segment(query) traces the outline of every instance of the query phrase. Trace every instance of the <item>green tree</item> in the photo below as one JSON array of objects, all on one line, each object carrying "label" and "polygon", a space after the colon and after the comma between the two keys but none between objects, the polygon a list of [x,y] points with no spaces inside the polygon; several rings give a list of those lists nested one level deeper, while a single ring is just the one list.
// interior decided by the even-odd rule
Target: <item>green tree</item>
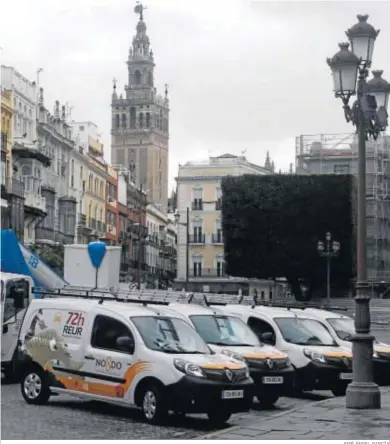
[{"label": "green tree", "polygon": [[[222,180],[222,220],[227,273],[234,276],[265,279],[286,277],[297,300],[309,299],[313,293],[325,287],[326,277],[325,259],[319,257],[316,248],[318,240],[323,240],[326,232],[330,231],[334,239],[341,243],[340,255],[332,261],[332,286],[341,290],[347,290],[355,273],[355,217],[354,204],[356,200],[354,177],[349,175],[271,175],[267,176],[246,175],[237,177],[228,176]],[[304,295],[302,291],[303,287],[308,288]]]},{"label": "green tree", "polygon": [[43,262],[63,277],[64,259],[64,249],[63,245],[53,245],[39,244],[35,244],[30,247],[32,252],[38,256]]}]

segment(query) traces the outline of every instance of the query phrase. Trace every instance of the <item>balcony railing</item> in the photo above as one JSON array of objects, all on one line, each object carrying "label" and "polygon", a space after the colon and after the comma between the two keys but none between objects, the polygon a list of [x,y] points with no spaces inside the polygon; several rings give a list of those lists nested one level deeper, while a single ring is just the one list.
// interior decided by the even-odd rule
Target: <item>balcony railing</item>
[{"label": "balcony railing", "polygon": [[81,213],[78,213],[78,225],[81,226],[86,226],[86,215]]},{"label": "balcony railing", "polygon": [[5,177],[1,177],[1,195],[14,195],[21,198],[24,198],[25,194],[24,189],[24,183],[16,179]]},{"label": "balcony railing", "polygon": [[46,198],[45,198],[41,195],[32,191],[25,191],[25,198],[24,205],[41,211],[46,212]]},{"label": "balcony railing", "polygon": [[215,244],[223,244],[223,240],[222,233],[215,233],[213,234],[212,235],[212,243]]},{"label": "balcony railing", "polygon": [[215,278],[224,277],[224,278],[228,277],[223,267],[219,268],[209,268],[195,269],[197,270],[191,269],[189,271],[189,275],[190,277]]},{"label": "balcony railing", "polygon": [[97,227],[97,220],[93,218],[90,218],[88,222],[89,228],[94,229],[98,228]]},{"label": "balcony railing", "polygon": [[105,223],[101,221],[97,221],[97,229],[98,231],[103,233],[104,232],[105,234],[106,230],[106,225]]},{"label": "balcony railing", "polygon": [[203,210],[203,201],[199,200],[195,200],[194,202],[193,200],[191,207],[193,211],[199,211]]},{"label": "balcony railing", "polygon": [[188,242],[191,244],[205,244],[205,234],[195,234],[193,235],[189,235],[189,237]]}]

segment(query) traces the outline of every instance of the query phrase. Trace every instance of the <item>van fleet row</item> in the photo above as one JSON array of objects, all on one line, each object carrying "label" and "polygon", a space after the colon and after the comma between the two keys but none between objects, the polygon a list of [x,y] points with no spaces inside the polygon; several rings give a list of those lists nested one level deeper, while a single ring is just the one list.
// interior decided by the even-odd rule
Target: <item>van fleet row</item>
[{"label": "van fleet row", "polygon": [[[162,422],[170,410],[177,413],[206,413],[212,422],[225,423],[233,413],[250,410],[254,395],[265,408],[273,405],[279,397],[306,390],[331,390],[334,395],[343,395],[352,377],[352,359],[351,344],[348,340],[353,333],[353,319],[321,310],[308,309],[302,310],[237,304],[215,305],[203,305],[191,297],[173,295],[159,300],[140,296],[122,299],[106,291],[88,291],[69,288],[56,292],[56,296],[33,300],[25,313],[19,335],[19,344],[16,363],[22,369],[21,394],[29,404],[45,404],[51,396],[67,393],[86,399],[103,401],[125,406],[140,407],[147,422]],[[382,383],[390,383],[390,345],[375,343],[374,359],[377,379]],[[13,300],[14,309],[24,306],[21,292],[10,291],[8,297]]]}]

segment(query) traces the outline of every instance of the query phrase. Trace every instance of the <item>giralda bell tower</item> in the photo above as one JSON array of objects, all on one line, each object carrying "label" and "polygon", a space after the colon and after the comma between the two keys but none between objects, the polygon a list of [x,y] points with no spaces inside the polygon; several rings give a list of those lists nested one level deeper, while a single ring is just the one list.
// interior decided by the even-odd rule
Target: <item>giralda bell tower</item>
[{"label": "giralda bell tower", "polygon": [[128,68],[128,84],[124,88],[124,94],[118,94],[116,80],[114,79],[112,98],[112,138],[111,163],[130,171],[133,182],[147,192],[149,202],[154,204],[165,214],[167,213],[168,197],[168,165],[169,143],[169,102],[167,84],[163,96],[157,94],[157,90],[154,84],[154,72],[155,66],[154,57],[143,16],[145,8],[142,4],[137,4],[134,11],[140,16],[129,52],[127,64]]}]

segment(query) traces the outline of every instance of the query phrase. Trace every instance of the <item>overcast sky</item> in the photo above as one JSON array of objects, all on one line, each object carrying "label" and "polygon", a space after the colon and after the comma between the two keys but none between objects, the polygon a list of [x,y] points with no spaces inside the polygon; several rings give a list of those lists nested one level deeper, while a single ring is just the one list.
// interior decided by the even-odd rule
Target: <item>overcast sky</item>
[{"label": "overcast sky", "polygon": [[[170,146],[170,181],[172,187],[178,164],[186,161],[224,153],[240,154],[244,149],[250,161],[263,164],[268,149],[278,169],[288,170],[289,163],[294,161],[295,136],[302,134],[352,132],[352,127],[345,123],[340,101],[333,98],[330,72],[325,60],[337,51],[339,42],[347,40],[344,31],[356,22],[356,13],[368,13],[372,24],[381,30],[375,48],[373,68],[385,70],[384,78],[390,79],[390,2],[263,2],[251,0],[145,0],[148,8],[144,15],[157,66],[155,78],[159,92],[163,93],[164,83],[168,83],[171,103]],[[1,63],[13,66],[31,80],[35,80],[37,68],[44,68],[39,81],[45,89],[45,105],[51,110],[55,99],[73,106],[72,119],[77,120],[90,120],[99,125],[106,147],[106,159],[110,160],[110,105],[113,77],[118,78],[118,92],[127,82],[127,67],[125,63],[135,30],[137,16],[133,11],[135,4],[132,0],[12,0],[1,4],[2,23],[0,29]]]}]

